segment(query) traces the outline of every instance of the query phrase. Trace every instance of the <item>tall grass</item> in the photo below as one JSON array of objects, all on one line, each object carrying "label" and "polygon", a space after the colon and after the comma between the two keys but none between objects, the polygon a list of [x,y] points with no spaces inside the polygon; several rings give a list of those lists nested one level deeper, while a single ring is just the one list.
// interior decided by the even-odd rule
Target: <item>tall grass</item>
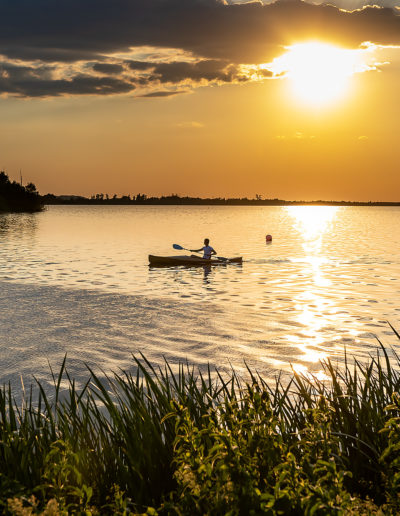
[{"label": "tall grass", "polygon": [[[53,375],[54,390],[50,398],[40,383],[24,395],[22,404],[17,406],[10,387],[4,386],[0,393],[0,512],[19,514],[55,510],[54,514],[78,513],[125,514],[129,512],[155,514],[372,514],[382,511],[395,514],[400,511],[400,360],[396,354],[391,360],[382,344],[379,352],[366,365],[356,361],[339,369],[328,360],[322,363],[329,381],[294,373],[289,383],[278,377],[272,386],[250,369],[247,382],[232,372],[229,378],[211,370],[204,374],[182,363],[175,375],[168,364],[157,370],[143,357],[133,358],[136,372],[116,374],[102,378],[90,369],[90,380],[83,389],[77,389],[63,362],[58,375]],[[60,390],[66,379],[69,392]]]}]

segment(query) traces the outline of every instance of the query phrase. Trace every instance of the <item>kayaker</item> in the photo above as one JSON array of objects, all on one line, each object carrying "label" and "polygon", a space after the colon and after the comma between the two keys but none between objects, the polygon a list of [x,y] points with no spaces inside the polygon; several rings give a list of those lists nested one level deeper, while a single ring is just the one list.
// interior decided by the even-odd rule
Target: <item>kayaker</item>
[{"label": "kayaker", "polygon": [[204,247],[201,248],[197,250],[192,250],[191,248],[190,252],[199,252],[203,251],[203,259],[211,259],[211,256],[217,254],[215,250],[209,244],[209,240],[207,237],[204,241]]}]

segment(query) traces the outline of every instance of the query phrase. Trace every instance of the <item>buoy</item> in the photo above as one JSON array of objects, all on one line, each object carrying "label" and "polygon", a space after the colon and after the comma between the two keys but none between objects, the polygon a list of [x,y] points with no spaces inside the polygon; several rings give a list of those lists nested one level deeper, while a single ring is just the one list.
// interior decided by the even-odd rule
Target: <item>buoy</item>
[{"label": "buoy", "polygon": [[268,234],[266,236],[266,242],[271,242],[272,240],[272,235]]}]

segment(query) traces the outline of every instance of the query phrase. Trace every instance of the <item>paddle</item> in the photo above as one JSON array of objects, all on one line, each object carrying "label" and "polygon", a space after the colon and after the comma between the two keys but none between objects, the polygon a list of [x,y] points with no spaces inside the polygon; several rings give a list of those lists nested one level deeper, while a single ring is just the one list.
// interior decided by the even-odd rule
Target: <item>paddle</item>
[{"label": "paddle", "polygon": [[[191,252],[193,252],[190,249],[186,248],[183,247],[178,244],[173,244],[172,247],[177,250],[187,250]],[[218,256],[215,256],[215,258],[220,260],[223,261],[229,261],[229,258],[222,257]]]}]

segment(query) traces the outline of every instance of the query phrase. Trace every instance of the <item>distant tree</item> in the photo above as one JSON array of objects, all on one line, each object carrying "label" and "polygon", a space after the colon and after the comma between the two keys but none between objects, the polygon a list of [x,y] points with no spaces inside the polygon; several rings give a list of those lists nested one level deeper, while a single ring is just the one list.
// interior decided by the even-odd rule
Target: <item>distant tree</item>
[{"label": "distant tree", "polygon": [[4,171],[0,171],[0,211],[7,211],[30,212],[39,211],[43,208],[42,200],[38,193],[34,184],[30,183],[25,187],[15,181],[11,182],[8,176]]},{"label": "distant tree", "polygon": [[133,196],[133,199],[138,203],[140,203],[146,201],[147,197],[147,195],[138,193],[136,196],[137,197]]},{"label": "distant tree", "polygon": [[30,193],[37,193],[36,186],[31,182],[25,186],[26,191]]}]

